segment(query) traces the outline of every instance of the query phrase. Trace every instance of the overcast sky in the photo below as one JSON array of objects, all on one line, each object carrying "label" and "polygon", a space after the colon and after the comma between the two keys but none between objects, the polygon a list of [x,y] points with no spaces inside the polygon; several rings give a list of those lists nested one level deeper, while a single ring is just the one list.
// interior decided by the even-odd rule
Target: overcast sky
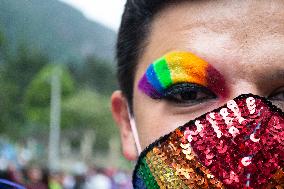
[{"label": "overcast sky", "polygon": [[90,19],[101,23],[106,26],[111,28],[117,31],[120,23],[120,20],[126,0],[59,0],[66,3],[81,11],[86,17]]}]

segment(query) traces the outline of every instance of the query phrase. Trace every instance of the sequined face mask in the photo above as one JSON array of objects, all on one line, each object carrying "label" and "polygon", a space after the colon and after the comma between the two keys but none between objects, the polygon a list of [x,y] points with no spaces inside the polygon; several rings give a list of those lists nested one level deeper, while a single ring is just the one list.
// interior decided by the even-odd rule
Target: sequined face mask
[{"label": "sequined face mask", "polygon": [[248,94],[239,96],[221,107],[205,114],[191,121],[169,133],[147,147],[140,155],[133,174],[133,185],[135,189],[186,188],[284,188],[284,116],[283,112],[266,99],[252,94]]}]

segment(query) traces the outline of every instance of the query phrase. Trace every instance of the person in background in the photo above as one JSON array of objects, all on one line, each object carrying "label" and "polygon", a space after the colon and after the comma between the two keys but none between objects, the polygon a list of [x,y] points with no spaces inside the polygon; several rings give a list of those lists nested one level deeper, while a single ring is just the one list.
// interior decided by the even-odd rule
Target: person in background
[{"label": "person in background", "polygon": [[101,168],[97,168],[93,167],[89,172],[88,176],[87,177],[85,188],[86,189],[100,188],[101,189],[111,189],[112,183],[110,178],[106,175],[105,170],[106,169]]},{"label": "person in background", "polygon": [[82,174],[78,174],[76,175],[75,176],[75,182],[74,189],[81,189],[85,187],[86,179],[84,175]]},{"label": "person in background", "polygon": [[43,172],[41,168],[35,165],[28,167],[26,171],[27,179],[26,188],[29,189],[48,189],[48,187],[43,181]]},{"label": "person in background", "polygon": [[51,189],[63,189],[62,184],[63,180],[62,182],[62,174],[59,172],[54,171],[56,172],[51,172],[49,176],[49,181],[48,188]]},{"label": "person in background", "polygon": [[7,179],[10,181],[20,184],[24,184],[24,180],[23,176],[22,171],[17,168],[13,163],[9,163],[8,167],[7,168]]}]

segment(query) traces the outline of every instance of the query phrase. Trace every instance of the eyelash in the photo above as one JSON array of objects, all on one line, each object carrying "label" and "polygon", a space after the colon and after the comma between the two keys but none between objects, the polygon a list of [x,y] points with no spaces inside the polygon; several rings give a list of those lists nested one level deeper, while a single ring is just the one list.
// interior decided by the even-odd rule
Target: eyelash
[{"label": "eyelash", "polygon": [[[281,90],[273,93],[273,94],[268,97],[270,100],[279,101],[283,101],[284,97],[284,88],[281,88]],[[278,98],[277,97],[278,95],[279,97],[281,93],[282,95],[282,99]]]},{"label": "eyelash", "polygon": [[[165,91],[163,96],[162,98],[169,101],[170,102],[181,105],[192,106],[196,104],[201,103],[208,100],[214,99],[218,98],[217,97],[212,91],[205,87],[201,85],[193,83],[180,83],[174,85],[170,87]],[[182,99],[183,97],[196,98],[191,100],[189,99]],[[200,97],[200,93],[203,97],[198,99],[198,96]],[[182,96],[185,95],[187,96]]]}]

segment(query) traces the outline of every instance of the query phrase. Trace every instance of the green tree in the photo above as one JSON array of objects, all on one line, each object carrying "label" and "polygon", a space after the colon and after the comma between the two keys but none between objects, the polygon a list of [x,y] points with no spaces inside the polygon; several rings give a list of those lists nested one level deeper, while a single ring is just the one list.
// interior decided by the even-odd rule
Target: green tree
[{"label": "green tree", "polygon": [[25,109],[26,117],[30,122],[34,122],[43,125],[48,125],[49,123],[50,102],[51,86],[51,77],[55,69],[60,72],[61,88],[61,93],[62,91],[61,97],[63,101],[66,98],[74,92],[74,82],[66,66],[59,64],[48,64],[36,75],[29,85],[26,92],[25,97]]},{"label": "green tree", "polygon": [[5,133],[11,136],[19,137],[23,130],[25,125],[24,109],[23,102],[25,91],[29,83],[37,72],[45,65],[48,61],[47,57],[40,52],[28,49],[26,45],[22,45],[12,54],[6,50],[9,48],[4,48],[6,55],[1,65],[0,72],[0,82],[1,86],[0,95],[0,107],[1,105],[0,114],[0,119],[1,133]]},{"label": "green tree", "polygon": [[63,106],[63,114],[62,119],[69,119],[64,121],[68,125],[65,125],[65,129],[73,129],[84,134],[84,131],[88,131],[93,130],[95,134],[95,140],[94,149],[101,151],[106,151],[108,148],[108,143],[111,137],[116,136],[118,132],[111,118],[111,116],[109,104],[109,100],[106,96],[102,95],[91,89],[82,89],[77,93],[64,101]]},{"label": "green tree", "polygon": [[96,90],[99,94],[108,95],[110,95],[113,90],[117,88],[117,86],[114,67],[108,62],[104,60],[98,58],[94,56],[92,56],[87,58],[85,62],[80,66],[74,66],[74,64],[70,63],[69,62],[69,67],[71,67],[71,71],[73,76],[77,79],[78,86],[82,86],[92,88]]},{"label": "green tree", "polygon": [[6,39],[4,33],[3,34],[2,30],[0,30],[0,63],[4,61],[3,60],[6,54],[6,47],[5,49],[6,45]]}]

